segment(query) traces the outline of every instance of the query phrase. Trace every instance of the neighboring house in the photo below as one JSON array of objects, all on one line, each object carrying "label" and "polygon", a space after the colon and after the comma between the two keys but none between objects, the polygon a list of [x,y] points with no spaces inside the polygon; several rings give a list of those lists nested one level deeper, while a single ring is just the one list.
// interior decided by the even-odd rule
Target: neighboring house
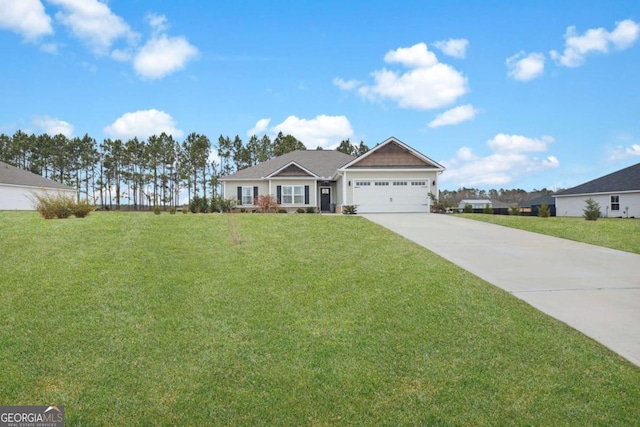
[{"label": "neighboring house", "polygon": [[34,193],[51,192],[60,192],[76,197],[76,190],[73,188],[22,169],[0,162],[0,210],[34,210],[32,199]]},{"label": "neighboring house", "polygon": [[586,205],[586,200],[590,198],[600,205],[601,215],[607,217],[640,217],[640,163],[637,164],[558,193],[552,196],[556,199],[556,210],[558,216],[582,216]]},{"label": "neighboring house", "polygon": [[547,205],[551,216],[556,216],[556,201],[552,194],[537,197],[527,201],[520,204],[521,213],[530,216],[537,216],[539,209],[542,205],[543,200]]},{"label": "neighboring house", "polygon": [[488,204],[488,207],[493,207],[492,201],[488,199],[464,199],[459,202],[458,206],[458,210],[461,211],[465,208],[466,205],[471,205],[472,209],[477,210],[486,208]]},{"label": "neighboring house", "polygon": [[297,150],[221,178],[224,198],[237,198],[242,207],[254,209],[254,200],[260,195],[274,195],[283,209],[292,210],[299,208],[315,207],[321,211],[328,212],[334,209],[339,212],[344,205],[356,205],[358,213],[387,212],[430,212],[430,193],[438,195],[438,178],[444,167],[395,138],[391,137],[357,158],[334,150]]}]

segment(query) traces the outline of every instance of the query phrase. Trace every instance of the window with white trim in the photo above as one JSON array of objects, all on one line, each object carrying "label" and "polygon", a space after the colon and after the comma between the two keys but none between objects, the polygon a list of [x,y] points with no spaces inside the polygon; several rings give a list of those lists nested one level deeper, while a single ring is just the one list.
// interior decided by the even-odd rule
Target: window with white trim
[{"label": "window with white trim", "polygon": [[614,211],[618,211],[620,210],[620,206],[619,195],[611,195],[610,199],[611,201],[611,210]]},{"label": "window with white trim", "polygon": [[253,187],[249,186],[243,186],[242,189],[242,205],[253,205],[254,201],[253,192]]},{"label": "window with white trim", "polygon": [[304,186],[282,186],[282,204],[304,204]]}]

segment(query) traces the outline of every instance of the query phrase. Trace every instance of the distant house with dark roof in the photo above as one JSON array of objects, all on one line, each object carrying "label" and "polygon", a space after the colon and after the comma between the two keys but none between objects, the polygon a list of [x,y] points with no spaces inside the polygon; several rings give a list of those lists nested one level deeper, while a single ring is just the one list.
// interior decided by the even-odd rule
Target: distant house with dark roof
[{"label": "distant house with dark roof", "polygon": [[0,210],[35,210],[31,200],[34,193],[51,192],[61,192],[76,197],[76,189],[22,169],[0,162]]},{"label": "distant house with dark roof", "polygon": [[547,204],[551,216],[556,216],[556,201],[552,194],[548,194],[534,198],[520,204],[521,212],[523,215],[532,216],[537,216],[543,201]]},{"label": "distant house with dark roof", "polygon": [[340,210],[343,205],[357,205],[357,212],[430,212],[430,193],[438,194],[438,177],[445,168],[392,136],[357,158],[334,150],[297,150],[221,178],[224,198],[236,198],[241,206],[248,209],[255,209],[255,199],[262,195],[273,195],[284,210],[292,211],[301,208],[314,208],[320,211]]},{"label": "distant house with dark roof", "polygon": [[601,209],[601,215],[605,217],[640,217],[640,163],[636,164],[553,195],[556,201],[557,216],[582,216],[587,199],[591,198],[599,204]]}]

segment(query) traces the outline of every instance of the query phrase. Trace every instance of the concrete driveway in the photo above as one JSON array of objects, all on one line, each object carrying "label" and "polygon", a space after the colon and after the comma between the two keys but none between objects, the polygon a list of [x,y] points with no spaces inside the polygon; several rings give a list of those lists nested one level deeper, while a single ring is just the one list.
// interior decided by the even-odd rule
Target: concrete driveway
[{"label": "concrete driveway", "polygon": [[428,214],[363,214],[362,216],[419,244],[483,279],[507,291],[543,312],[560,320],[618,353],[640,367],[640,255],[605,248],[471,220],[452,215]]}]

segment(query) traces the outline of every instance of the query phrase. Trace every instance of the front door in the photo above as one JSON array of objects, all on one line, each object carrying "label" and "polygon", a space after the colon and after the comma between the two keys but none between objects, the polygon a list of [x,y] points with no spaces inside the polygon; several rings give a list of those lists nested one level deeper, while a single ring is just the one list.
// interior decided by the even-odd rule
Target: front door
[{"label": "front door", "polygon": [[321,187],[320,191],[321,193],[320,201],[320,205],[321,211],[330,211],[331,195],[331,189],[328,187]]}]

